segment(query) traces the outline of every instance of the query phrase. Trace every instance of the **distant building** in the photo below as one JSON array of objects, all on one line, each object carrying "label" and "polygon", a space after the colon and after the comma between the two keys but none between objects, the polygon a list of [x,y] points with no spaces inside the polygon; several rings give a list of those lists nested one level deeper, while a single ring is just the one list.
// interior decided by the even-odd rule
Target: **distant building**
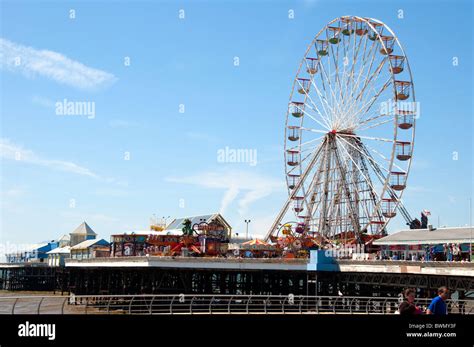
[{"label": "distant building", "polygon": [[134,231],[129,233],[115,234],[111,236],[111,256],[113,257],[153,255],[169,255],[181,248],[183,233],[183,222],[188,218],[191,222],[191,227],[195,231],[194,235],[200,254],[205,253],[209,255],[224,254],[227,252],[228,244],[232,228],[224,218],[219,213],[174,219],[167,227],[151,225],[151,230],[139,231]]},{"label": "distant building", "polygon": [[376,246],[380,246],[382,255],[392,258],[394,256],[399,259],[412,259],[413,256],[418,259],[422,257],[439,260],[443,260],[446,245],[459,245],[461,252],[460,257],[463,259],[469,259],[470,244],[472,243],[472,233],[470,227],[445,227],[434,229],[417,229],[403,230],[379,239],[372,243]]},{"label": "distant building", "polygon": [[71,239],[69,234],[64,234],[64,235],[60,237],[57,241],[58,243],[58,247],[62,248],[60,247],[70,246],[70,241]]},{"label": "distant building", "polygon": [[71,255],[71,259],[78,259],[78,260],[110,256],[110,251],[109,242],[103,239],[90,239],[82,242],[73,246],[72,245],[70,249]]},{"label": "distant building", "polygon": [[61,247],[58,247],[48,252],[47,251],[48,257],[48,265],[53,267],[64,266],[65,262],[65,260],[70,258],[70,246],[65,246]]},{"label": "distant building", "polygon": [[212,224],[220,226],[220,228],[215,230],[209,230],[209,233],[217,232],[222,233],[221,237],[222,236],[227,239],[230,239],[232,230],[232,228],[230,225],[223,217],[220,213],[214,213],[216,214],[200,215],[201,216],[186,217],[175,219],[167,226],[164,232],[168,234],[173,233],[179,234],[183,227],[183,222],[187,219],[191,220],[191,225],[195,230],[199,230],[207,234],[206,225]]},{"label": "distant building", "polygon": [[47,253],[53,249],[57,248],[58,244],[56,241],[51,241],[49,242],[45,242],[31,245],[31,246],[19,251],[14,253],[6,254],[6,261],[9,263],[36,262],[44,262],[48,257]]},{"label": "distant building", "polygon": [[178,236],[170,236],[165,234],[164,231],[160,232],[155,231],[151,230],[147,231],[135,231],[128,233],[117,234],[111,235],[111,257],[134,256],[142,256],[146,254],[145,251],[148,245],[148,241],[151,236],[156,237],[174,238],[176,243],[180,241]]},{"label": "distant building", "polygon": [[97,235],[88,224],[85,221],[77,227],[74,231],[69,234],[70,236],[70,246],[72,247],[84,241],[89,240],[96,239]]}]

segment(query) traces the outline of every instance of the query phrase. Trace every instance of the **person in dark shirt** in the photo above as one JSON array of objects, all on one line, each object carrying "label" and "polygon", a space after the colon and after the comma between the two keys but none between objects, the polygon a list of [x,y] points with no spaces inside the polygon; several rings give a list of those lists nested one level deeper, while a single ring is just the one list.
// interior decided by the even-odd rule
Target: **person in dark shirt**
[{"label": "person in dark shirt", "polygon": [[428,308],[426,313],[428,314],[439,315],[447,315],[447,307],[445,301],[448,299],[449,295],[449,290],[444,286],[443,286],[438,289],[438,296],[433,299]]},{"label": "person in dark shirt", "polygon": [[404,296],[405,300],[401,303],[399,307],[399,311],[400,315],[415,315],[420,314],[422,313],[421,309],[414,304],[415,298],[415,290],[410,288],[404,291]]}]

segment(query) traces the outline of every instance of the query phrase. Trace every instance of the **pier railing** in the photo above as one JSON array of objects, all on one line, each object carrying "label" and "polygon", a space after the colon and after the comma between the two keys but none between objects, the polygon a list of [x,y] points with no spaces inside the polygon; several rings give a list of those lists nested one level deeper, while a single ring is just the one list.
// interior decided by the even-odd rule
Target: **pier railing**
[{"label": "pier railing", "polygon": [[[385,315],[398,314],[399,298],[395,297],[298,296],[294,295],[280,296],[268,295],[195,295],[178,294],[174,295],[111,295],[29,296],[8,296],[0,297],[0,314],[126,314],[148,315],[161,314],[295,314],[380,314]],[[448,314],[474,314],[474,300],[447,300]],[[416,299],[415,304],[425,311],[429,305],[431,299]]]}]

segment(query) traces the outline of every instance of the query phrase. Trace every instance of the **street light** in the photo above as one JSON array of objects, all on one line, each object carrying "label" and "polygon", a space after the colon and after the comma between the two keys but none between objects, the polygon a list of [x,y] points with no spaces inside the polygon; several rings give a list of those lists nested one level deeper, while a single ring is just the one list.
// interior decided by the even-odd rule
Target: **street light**
[{"label": "street light", "polygon": [[472,238],[473,234],[472,219],[472,198],[469,198],[469,217],[470,235],[470,243],[469,247],[470,255],[470,262],[472,262],[473,261],[472,256],[472,243],[473,239]]},{"label": "street light", "polygon": [[248,226],[251,221],[250,219],[248,220],[244,220],[244,221],[246,224],[246,236],[247,240],[249,238],[248,233]]}]

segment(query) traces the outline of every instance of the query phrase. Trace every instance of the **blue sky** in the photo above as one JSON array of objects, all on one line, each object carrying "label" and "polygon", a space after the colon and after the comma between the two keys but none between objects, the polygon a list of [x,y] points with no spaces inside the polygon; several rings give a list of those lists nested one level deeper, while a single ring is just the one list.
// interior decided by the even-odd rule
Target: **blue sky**
[{"label": "blue sky", "polygon": [[[285,114],[292,83],[299,63],[309,42],[329,20],[347,14],[376,18],[386,23],[395,31],[407,53],[414,77],[416,96],[421,105],[421,115],[417,127],[414,161],[403,203],[416,218],[422,209],[430,209],[435,227],[439,216],[442,225],[466,225],[469,221],[468,198],[472,196],[473,132],[472,75],[472,4],[468,1],[394,1],[376,2],[351,1],[243,2],[232,1],[160,2],[83,2],[1,1],[2,70],[1,75],[1,242],[25,243],[55,238],[71,231],[85,219],[104,239],[112,233],[147,228],[150,215],[178,217],[221,211],[237,232],[244,232],[244,219],[251,219],[250,233],[262,236],[286,199],[283,159],[283,137]],[[64,100],[95,102],[95,117],[56,115],[54,103]],[[237,149],[257,149],[258,164],[217,162],[217,151],[226,147]],[[4,61],[12,49],[35,60],[34,70],[8,66]],[[397,216],[389,226],[391,232],[403,227],[404,220]],[[23,160],[14,160],[13,153],[21,153]],[[288,10],[294,10],[295,19],[288,19]],[[178,18],[180,9],[185,10],[185,19]],[[460,65],[452,66],[453,57],[457,57]],[[75,10],[75,19],[69,19],[71,9]],[[59,54],[40,54],[43,49]],[[130,66],[124,64],[125,56],[130,58]],[[234,56],[239,58],[239,66],[234,66]],[[400,8],[405,16],[397,18]],[[127,151],[131,160],[123,160]],[[457,152],[458,160],[453,160],[453,152]],[[69,206],[72,198],[76,207]]]}]

